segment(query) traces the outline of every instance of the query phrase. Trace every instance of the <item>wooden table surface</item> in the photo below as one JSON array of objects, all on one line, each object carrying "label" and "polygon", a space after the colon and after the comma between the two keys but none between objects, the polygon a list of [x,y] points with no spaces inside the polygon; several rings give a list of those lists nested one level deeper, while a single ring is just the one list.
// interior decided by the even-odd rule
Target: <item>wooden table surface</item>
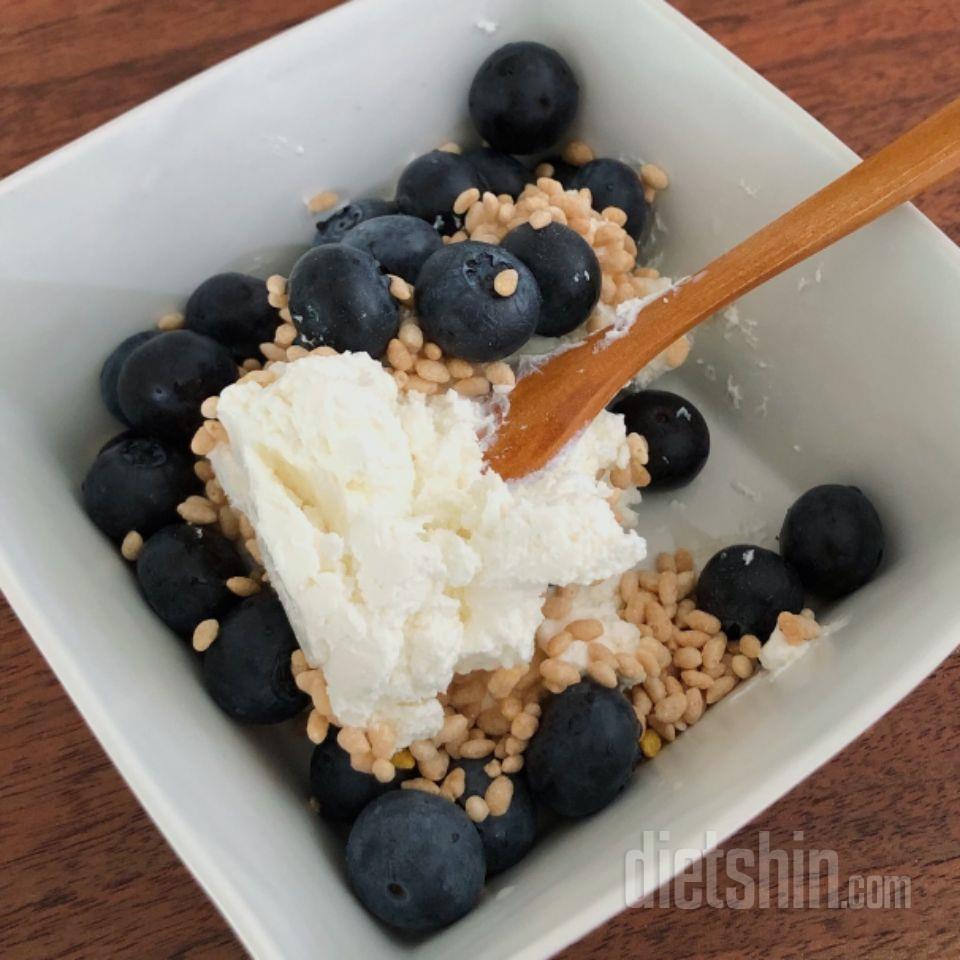
[{"label": "wooden table surface", "polygon": [[[728,846],[756,847],[758,829],[770,829],[773,846],[788,845],[793,831],[802,829],[811,844],[838,851],[841,876],[876,873],[906,875],[912,880],[912,907],[900,910],[632,910],[621,915],[562,954],[571,959],[655,956],[733,960],[741,958],[960,957],[960,714],[960,654],[956,653],[931,678],[860,740],[742,831]],[[0,958],[23,958],[233,958],[245,955],[226,926],[138,806],[10,611],[0,600],[2,679],[0,690]],[[322,0],[0,0],[0,176],[8,173],[207,66],[333,4]],[[869,152],[960,92],[960,3],[945,0],[677,0],[677,6],[861,152]],[[960,237],[960,184],[956,179],[921,198],[920,207],[956,240]]]}]

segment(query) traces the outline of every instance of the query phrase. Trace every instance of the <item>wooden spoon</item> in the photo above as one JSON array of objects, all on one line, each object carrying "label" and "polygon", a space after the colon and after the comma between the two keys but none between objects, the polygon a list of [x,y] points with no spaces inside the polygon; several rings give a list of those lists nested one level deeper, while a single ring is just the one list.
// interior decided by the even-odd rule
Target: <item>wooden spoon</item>
[{"label": "wooden spoon", "polygon": [[616,340],[598,330],[579,345],[549,358],[539,369],[521,378],[510,395],[509,411],[486,453],[487,462],[506,479],[519,478],[544,466],[561,448],[589,423],[639,370],[697,324],[751,290],[902,203],[960,167],[960,97],[869,158],[642,309],[632,327]]}]

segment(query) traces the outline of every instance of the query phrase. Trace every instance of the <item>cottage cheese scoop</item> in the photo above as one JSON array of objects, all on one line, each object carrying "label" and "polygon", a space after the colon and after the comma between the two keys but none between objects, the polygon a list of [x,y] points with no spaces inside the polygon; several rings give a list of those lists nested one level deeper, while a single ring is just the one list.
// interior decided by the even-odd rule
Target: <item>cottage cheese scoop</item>
[{"label": "cottage cheese scoop", "polygon": [[590,583],[630,568],[645,557],[645,541],[618,523],[605,499],[613,490],[597,471],[629,462],[622,417],[605,412],[541,473],[510,484],[485,467],[479,435],[492,426],[488,409],[451,391],[434,397],[399,391],[391,375],[365,354],[346,354],[275,365],[277,380],[266,387],[251,381],[226,388],[219,399],[218,416],[230,439],[210,454],[218,477],[229,499],[253,523],[264,562],[309,664],[323,669],[337,723],[364,727],[378,720],[392,724],[399,746],[437,733],[443,722],[438,699],[456,672],[512,666],[531,659],[543,592],[549,584]]}]

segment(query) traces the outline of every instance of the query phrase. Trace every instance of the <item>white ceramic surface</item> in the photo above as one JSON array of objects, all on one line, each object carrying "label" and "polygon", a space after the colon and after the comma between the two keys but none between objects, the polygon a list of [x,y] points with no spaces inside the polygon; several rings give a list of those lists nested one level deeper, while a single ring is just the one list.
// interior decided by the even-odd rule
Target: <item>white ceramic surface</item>
[{"label": "white ceramic surface", "polygon": [[[0,183],[0,322],[7,334],[0,360],[0,583],[51,665],[140,800],[257,959],[334,957],[545,957],[623,908],[623,855],[645,829],[670,829],[676,846],[698,846],[707,828],[725,837],[779,797],[896,703],[955,647],[958,447],[942,440],[960,434],[960,259],[954,246],[913,209],[901,210],[745,299],[739,312],[755,326],[756,347],[722,321],[700,334],[692,364],[674,381],[702,405],[712,425],[715,453],[703,476],[678,499],[649,497],[643,517],[653,544],[758,539],[769,544],[792,497],[815,481],[856,480],[876,498],[890,533],[889,559],[881,578],[830,613],[851,622],[781,677],[748,683],[640,773],[624,796],[603,814],[547,838],[520,867],[492,885],[481,907],[453,928],[416,946],[402,944],[369,918],[345,888],[336,839],[305,807],[307,746],[286,731],[243,731],[219,715],[198,685],[193,657],[148,614],[122,561],[77,509],[77,485],[98,444],[114,429],[97,398],[97,370],[113,343],[181,302],[197,281],[222,268],[287,269],[311,230],[302,199],[325,187],[356,194],[389,183],[409,157],[449,138],[465,138],[465,95],[471,75],[485,54],[509,39],[537,38],[562,49],[584,84],[581,133],[605,152],[657,161],[670,171],[673,186],[662,197],[666,270],[678,276],[693,270],[852,164],[855,156],[805,113],[659,0],[405,0],[356,0],[204,73]],[[745,395],[739,410],[730,403],[727,377]],[[476,22],[497,22],[491,35]]]}]

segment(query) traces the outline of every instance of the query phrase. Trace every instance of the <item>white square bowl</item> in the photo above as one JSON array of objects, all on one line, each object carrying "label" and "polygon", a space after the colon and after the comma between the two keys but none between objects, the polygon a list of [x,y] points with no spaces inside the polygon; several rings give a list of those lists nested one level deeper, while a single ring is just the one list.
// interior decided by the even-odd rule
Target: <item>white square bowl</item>
[{"label": "white square bowl", "polygon": [[0,582],[36,642],[142,803],[257,959],[292,960],[322,956],[547,957],[623,907],[624,855],[646,829],[669,829],[675,846],[699,847],[706,829],[728,836],[859,734],[917,684],[957,643],[952,585],[960,575],[955,499],[960,423],[960,258],[953,244],[912,208],[901,209],[742,301],[740,326],[720,322],[699,335],[694,359],[676,380],[711,419],[715,453],[703,476],[677,500],[649,497],[642,516],[653,549],[672,540],[702,548],[747,538],[770,544],[791,498],[816,481],[854,480],[871,491],[885,519],[891,546],[882,577],[831,612],[851,622],[782,676],[747,683],[641,772],[620,800],[602,814],[547,837],[520,867],[493,883],[479,909],[452,928],[414,946],[394,938],[365,914],[343,882],[338,840],[305,807],[307,745],[287,731],[239,729],[216,711],[197,682],[194,657],[148,614],[121,560],[78,510],[77,486],[98,445],[112,430],[95,386],[101,360],[118,340],[173,307],[206,275],[225,268],[285,270],[311,233],[302,199],[327,186],[356,195],[391,181],[408,158],[449,138],[466,138],[465,91],[480,59],[507,39],[534,38],[555,45],[571,59],[585,91],[579,133],[604,152],[658,161],[673,177],[659,207],[666,226],[665,270],[687,274],[847,168],[856,157],[810,117],[660,0],[470,0],[356,0],[198,76],[0,184],[0,277],[5,335],[0,364],[1,499]]}]

